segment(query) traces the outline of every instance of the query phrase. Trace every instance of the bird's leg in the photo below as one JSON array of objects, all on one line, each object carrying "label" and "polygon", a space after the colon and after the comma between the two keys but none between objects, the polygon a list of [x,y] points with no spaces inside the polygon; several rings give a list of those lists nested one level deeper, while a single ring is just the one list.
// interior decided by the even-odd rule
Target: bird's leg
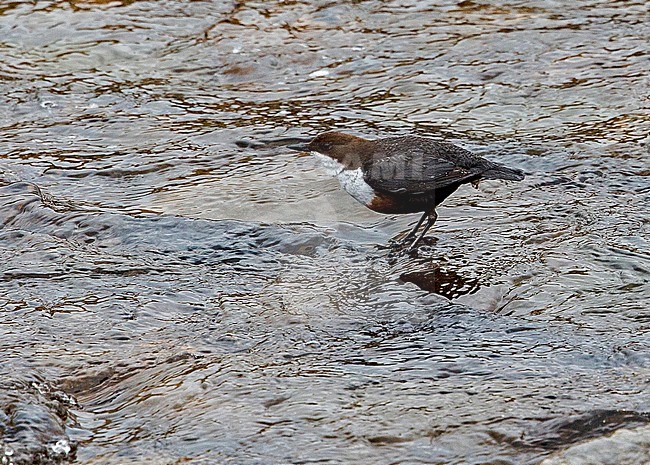
[{"label": "bird's leg", "polygon": [[403,240],[404,242],[411,238],[415,236],[417,232],[429,214],[429,212],[425,211],[413,229],[405,236]]},{"label": "bird's leg", "polygon": [[413,242],[408,248],[407,251],[409,253],[414,250],[417,245],[422,239],[427,232],[433,225],[437,219],[437,213],[433,210],[425,215],[429,217],[427,219],[427,223],[421,233]]}]

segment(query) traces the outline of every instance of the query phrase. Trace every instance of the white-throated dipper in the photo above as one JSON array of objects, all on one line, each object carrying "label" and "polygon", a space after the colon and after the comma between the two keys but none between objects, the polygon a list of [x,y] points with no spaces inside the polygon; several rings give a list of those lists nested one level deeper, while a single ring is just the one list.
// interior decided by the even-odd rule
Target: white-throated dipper
[{"label": "white-throated dipper", "polygon": [[[374,211],[389,214],[424,213],[404,241],[415,238],[407,250],[412,251],[437,219],[435,208],[457,189],[461,184],[474,183],[484,179],[500,179],[518,181],[525,179],[523,172],[488,160],[452,144],[435,141],[426,137],[410,136],[392,137],[370,140],[339,132],[329,132],[318,135],[308,143],[287,146],[293,150],[314,152],[324,163],[329,172],[338,178],[343,188],[358,201]],[[419,236],[415,236],[426,219],[426,224]]]}]

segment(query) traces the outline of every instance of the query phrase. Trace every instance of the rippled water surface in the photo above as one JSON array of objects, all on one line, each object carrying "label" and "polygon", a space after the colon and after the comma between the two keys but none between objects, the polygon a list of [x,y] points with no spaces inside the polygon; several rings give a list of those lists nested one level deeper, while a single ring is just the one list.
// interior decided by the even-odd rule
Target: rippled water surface
[{"label": "rippled water surface", "polygon": [[[650,425],[650,299],[649,26],[647,4],[641,1],[258,1],[20,0],[0,3],[0,464],[283,464],[287,463],[398,464],[537,464],[560,449],[622,429]],[[392,253],[386,244],[418,218],[378,215],[357,204],[310,158],[277,145],[235,143],[309,136],[335,128],[370,137],[414,133],[448,140],[527,172],[523,183],[483,182],[478,190],[464,186],[439,209],[439,221],[416,257]]]}]

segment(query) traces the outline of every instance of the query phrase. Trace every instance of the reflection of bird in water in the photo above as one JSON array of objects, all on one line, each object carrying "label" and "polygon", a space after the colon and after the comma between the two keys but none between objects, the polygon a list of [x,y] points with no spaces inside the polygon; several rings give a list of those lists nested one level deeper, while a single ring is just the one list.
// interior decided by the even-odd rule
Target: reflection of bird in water
[{"label": "reflection of bird in water", "polygon": [[400,275],[400,281],[413,283],[422,289],[445,297],[451,300],[466,295],[476,293],[481,287],[478,278],[466,279],[454,271],[441,269],[438,265],[426,270],[406,272]]},{"label": "reflection of bird in water", "polygon": [[[338,132],[327,132],[319,135],[309,142],[287,146],[291,149],[316,153],[349,194],[372,210],[382,213],[399,214],[424,212],[420,219],[403,241],[414,239],[407,250],[412,251],[437,219],[435,208],[457,189],[462,184],[479,182],[484,179],[499,179],[520,181],[525,177],[521,170],[509,168],[473,154],[457,146],[422,137],[408,136],[369,140]],[[426,222],[422,231],[418,236],[417,231]]]}]

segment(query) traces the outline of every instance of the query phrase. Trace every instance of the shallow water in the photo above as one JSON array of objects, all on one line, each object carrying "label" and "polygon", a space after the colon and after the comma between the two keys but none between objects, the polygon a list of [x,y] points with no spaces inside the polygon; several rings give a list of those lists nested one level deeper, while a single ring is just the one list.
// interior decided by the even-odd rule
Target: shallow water
[{"label": "shallow water", "polygon": [[[336,2],[78,1],[7,1],[0,8],[0,371],[0,463],[166,464],[179,463],[315,463],[536,464],[560,449],[616,430],[650,424],[650,312],[650,236],[648,27],[646,2],[463,2],[373,1]],[[464,186],[439,209],[439,221],[416,257],[393,254],[386,245],[418,218],[379,215],[359,206],[311,159],[273,144],[238,147],[237,142],[309,136],[335,127],[370,137],[414,133],[448,140],[528,172],[522,183],[483,182],[478,190]]]}]

